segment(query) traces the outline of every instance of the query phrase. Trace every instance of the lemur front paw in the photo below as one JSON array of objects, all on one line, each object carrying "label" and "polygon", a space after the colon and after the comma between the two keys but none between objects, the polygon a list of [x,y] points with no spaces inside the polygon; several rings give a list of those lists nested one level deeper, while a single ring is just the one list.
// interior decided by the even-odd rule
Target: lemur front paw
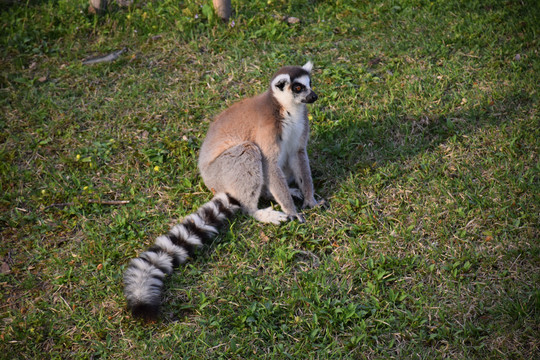
[{"label": "lemur front paw", "polygon": [[288,220],[291,221],[298,220],[298,222],[303,223],[305,223],[305,219],[302,214],[292,214],[288,215]]},{"label": "lemur front paw", "polygon": [[321,198],[317,203],[317,206],[326,209],[330,207],[330,205],[325,199]]},{"label": "lemur front paw", "polygon": [[326,201],[327,200],[322,199],[318,201],[313,198],[309,200],[308,199],[304,199],[304,202],[302,206],[303,209],[317,207],[321,207],[326,208],[328,205]]},{"label": "lemur front paw", "polygon": [[302,209],[310,209],[316,207],[328,208],[330,205],[325,201],[327,200],[322,199],[318,201],[314,199],[311,200],[313,201],[310,201],[304,200],[304,204],[302,205]]}]

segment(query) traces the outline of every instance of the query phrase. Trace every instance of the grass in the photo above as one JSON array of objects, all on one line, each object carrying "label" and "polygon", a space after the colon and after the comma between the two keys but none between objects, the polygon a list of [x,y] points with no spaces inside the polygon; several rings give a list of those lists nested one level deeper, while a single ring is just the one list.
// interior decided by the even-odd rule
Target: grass
[{"label": "grass", "polygon": [[[87,0],[35,1],[2,6],[0,40],[0,184],[1,283],[0,304],[0,358],[87,358],[330,359],[429,359],[532,359],[540,354],[539,156],[538,86],[540,82],[539,39],[540,9],[536,1],[354,1],[232,1],[236,13],[228,23],[218,22],[205,1],[137,1],[129,8],[113,7],[102,17],[87,15]],[[211,198],[197,173],[196,158],[210,119],[233,101],[265,90],[272,72],[284,64],[302,64],[309,59],[315,62],[313,83],[321,99],[310,107],[312,131],[309,151],[317,193],[329,201],[331,208],[306,211],[307,224],[262,225],[245,216],[237,216],[210,247],[168,279],[161,321],[147,325],[132,320],[125,308],[121,280],[126,263],[178,220]],[[115,62],[84,66],[80,59],[126,47],[127,52]],[[279,20],[285,15],[301,18],[301,24],[289,25]],[[90,201],[97,199],[130,202],[111,206]]]}]

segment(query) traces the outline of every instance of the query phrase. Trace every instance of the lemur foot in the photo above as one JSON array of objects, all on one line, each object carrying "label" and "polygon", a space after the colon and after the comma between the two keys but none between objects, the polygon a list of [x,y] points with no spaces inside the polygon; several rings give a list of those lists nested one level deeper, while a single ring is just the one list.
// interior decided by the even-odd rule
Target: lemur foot
[{"label": "lemur foot", "polygon": [[264,223],[272,223],[278,225],[282,222],[288,221],[289,216],[283,212],[274,210],[270,207],[267,208],[258,210],[253,213],[253,217],[257,220]]}]

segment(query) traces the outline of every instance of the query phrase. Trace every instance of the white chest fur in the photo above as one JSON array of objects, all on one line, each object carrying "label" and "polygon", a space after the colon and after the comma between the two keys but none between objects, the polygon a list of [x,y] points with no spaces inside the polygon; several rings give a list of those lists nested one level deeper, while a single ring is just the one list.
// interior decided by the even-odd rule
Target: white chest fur
[{"label": "white chest fur", "polygon": [[288,111],[282,123],[282,128],[280,149],[280,153],[278,161],[281,168],[288,162],[288,159],[300,149],[302,145],[302,137],[305,125],[305,110],[301,107],[295,111]]}]

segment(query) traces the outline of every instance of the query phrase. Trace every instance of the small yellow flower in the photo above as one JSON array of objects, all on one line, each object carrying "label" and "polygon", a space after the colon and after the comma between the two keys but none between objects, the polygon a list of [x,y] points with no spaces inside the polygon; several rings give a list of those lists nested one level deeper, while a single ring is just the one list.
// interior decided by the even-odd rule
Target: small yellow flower
[{"label": "small yellow flower", "polygon": [[79,155],[78,153],[76,156],[76,161],[79,161],[81,157],[80,153]]},{"label": "small yellow flower", "polygon": [[84,186],[83,189],[84,191],[88,190],[88,186]]},{"label": "small yellow flower", "polygon": [[129,20],[131,19],[131,15],[129,14],[125,17]]},{"label": "small yellow flower", "polygon": [[46,190],[44,189],[42,189],[41,192],[42,195],[45,195],[46,194]]},{"label": "small yellow flower", "polygon": [[313,120],[313,116],[310,114],[309,113],[308,118],[310,121]]},{"label": "small yellow flower", "polygon": [[154,171],[157,172],[160,170],[160,167],[156,165],[154,168]]}]

